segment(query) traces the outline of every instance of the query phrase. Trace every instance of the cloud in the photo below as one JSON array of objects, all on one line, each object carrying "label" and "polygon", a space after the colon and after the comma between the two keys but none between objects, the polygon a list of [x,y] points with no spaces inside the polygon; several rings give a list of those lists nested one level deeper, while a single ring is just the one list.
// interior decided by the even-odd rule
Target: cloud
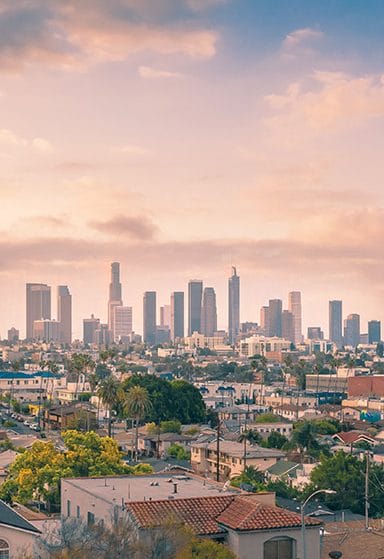
[{"label": "cloud", "polygon": [[42,0],[36,0],[32,3],[25,0],[16,3],[4,0],[0,12],[0,68],[15,71],[31,65],[40,64],[67,69],[83,69],[96,64],[111,61],[123,61],[133,54],[149,51],[165,55],[180,54],[194,58],[210,58],[216,53],[217,33],[210,29],[201,28],[198,24],[191,24],[181,17],[173,21],[153,21],[132,2],[121,0],[112,0],[108,2],[83,0],[80,3],[74,0],[52,0],[48,3]]},{"label": "cloud", "polygon": [[47,140],[43,138],[34,138],[32,141],[32,146],[37,150],[43,153],[50,153],[54,152],[54,150],[52,144]]},{"label": "cloud", "polygon": [[179,78],[184,76],[180,73],[161,70],[155,69],[147,66],[140,66],[138,69],[138,73],[140,77],[147,79],[168,78]]},{"label": "cloud", "polygon": [[156,225],[145,216],[127,216],[119,215],[107,221],[101,222],[93,222],[89,224],[92,228],[108,235],[126,236],[136,240],[148,241],[153,239],[158,229]]},{"label": "cloud", "polygon": [[54,149],[51,143],[47,140],[43,138],[36,138],[29,140],[23,137],[18,135],[14,132],[8,129],[0,129],[0,144],[10,147],[23,148],[32,148],[41,153],[52,153]]},{"label": "cloud", "polygon": [[283,47],[289,49],[297,46],[303,43],[322,38],[323,36],[323,32],[319,30],[307,27],[309,28],[303,28],[293,31],[286,36],[283,42]]},{"label": "cloud", "polygon": [[149,149],[133,144],[126,144],[121,146],[116,146],[112,148],[112,151],[121,153],[127,156],[135,158],[139,158],[146,157],[152,155],[152,153]]}]

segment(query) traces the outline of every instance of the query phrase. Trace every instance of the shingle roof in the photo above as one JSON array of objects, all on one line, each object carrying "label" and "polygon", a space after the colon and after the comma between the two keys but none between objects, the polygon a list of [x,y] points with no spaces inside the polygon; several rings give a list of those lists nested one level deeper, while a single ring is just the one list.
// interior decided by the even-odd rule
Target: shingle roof
[{"label": "shingle roof", "polygon": [[[241,495],[228,495],[157,501],[145,501],[128,503],[127,508],[140,527],[147,528],[159,525],[163,519],[172,518],[188,525],[197,535],[211,535],[225,532],[226,527],[236,530],[248,531],[253,530],[265,530],[283,528],[295,528],[301,526],[301,518],[299,514],[282,509],[278,507],[264,505],[259,502],[256,494]],[[320,526],[320,522],[312,518],[306,517],[306,526]]]},{"label": "shingle roof", "polygon": [[16,512],[14,510],[1,500],[0,501],[0,525],[6,525],[38,534],[41,532],[38,529]]}]

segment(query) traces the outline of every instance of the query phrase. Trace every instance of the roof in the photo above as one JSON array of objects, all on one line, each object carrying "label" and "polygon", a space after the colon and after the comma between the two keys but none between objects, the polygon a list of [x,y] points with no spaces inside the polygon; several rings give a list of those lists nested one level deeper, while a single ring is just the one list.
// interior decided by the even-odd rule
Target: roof
[{"label": "roof", "polygon": [[[282,528],[299,528],[301,524],[301,518],[299,514],[276,507],[262,504],[257,499],[257,495],[251,494],[243,496],[226,495],[169,500],[132,502],[127,504],[127,509],[141,528],[158,527],[163,519],[172,518],[186,524],[198,535],[211,535],[223,533],[227,527],[232,529],[241,531],[268,530]],[[320,526],[320,522],[314,519],[306,517],[306,526]]]},{"label": "roof", "polygon": [[4,525],[30,532],[33,532],[39,535],[40,531],[36,528],[30,523],[26,520],[19,514],[10,507],[4,502],[0,499],[0,525]]},{"label": "roof", "polygon": [[295,471],[299,468],[301,468],[301,464],[296,463],[291,461],[280,460],[266,470],[270,475],[280,476],[288,474],[292,474],[293,475]]},{"label": "roof", "polygon": [[[247,444],[247,458],[253,459],[262,458],[281,458],[285,456],[285,453],[277,449],[264,448],[257,445],[253,445]],[[244,456],[244,444],[239,442],[222,440],[220,442],[220,452],[234,457],[243,458]],[[210,450],[216,451],[217,447],[217,442],[205,443],[197,443],[191,443],[191,448],[204,448]]]},{"label": "roof", "polygon": [[340,432],[333,435],[334,440],[336,438],[346,444],[351,444],[358,441],[368,440],[369,441],[374,442],[374,439],[369,433],[360,431],[349,431],[347,432]]},{"label": "roof", "polygon": [[5,379],[13,380],[18,379],[30,379],[35,377],[52,378],[57,378],[61,376],[53,373],[49,371],[39,371],[31,373],[27,373],[22,371],[0,371],[0,380]]},{"label": "roof", "polygon": [[325,559],[329,557],[329,552],[333,550],[339,550],[343,553],[343,557],[348,557],[348,559],[359,559],[363,558],[370,559],[381,559],[384,555],[384,533],[381,524],[381,520],[374,520],[370,519],[370,530],[365,530],[364,520],[360,521],[356,521],[327,524],[322,541],[321,559]]}]

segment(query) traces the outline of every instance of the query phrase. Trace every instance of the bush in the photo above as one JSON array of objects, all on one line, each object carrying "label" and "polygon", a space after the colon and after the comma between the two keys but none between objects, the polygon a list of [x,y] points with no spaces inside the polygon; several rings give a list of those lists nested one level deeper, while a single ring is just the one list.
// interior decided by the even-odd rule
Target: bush
[{"label": "bush", "polygon": [[190,460],[191,454],[191,453],[187,451],[180,445],[176,443],[172,443],[169,448],[167,452],[168,456],[175,458],[178,460]]}]

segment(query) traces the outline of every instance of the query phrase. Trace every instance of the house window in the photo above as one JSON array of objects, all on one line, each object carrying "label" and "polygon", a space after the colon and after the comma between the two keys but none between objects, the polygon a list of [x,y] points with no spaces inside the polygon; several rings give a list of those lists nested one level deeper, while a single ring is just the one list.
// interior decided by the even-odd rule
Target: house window
[{"label": "house window", "polygon": [[283,537],[281,538],[274,538],[265,542],[264,545],[264,559],[294,559],[294,546],[295,540],[287,537]]},{"label": "house window", "polygon": [[71,515],[71,501],[69,500],[67,500],[67,517],[70,517]]},{"label": "house window", "polygon": [[88,512],[87,517],[87,525],[90,526],[94,525],[95,521],[95,516],[92,512]]},{"label": "house window", "polygon": [[76,512],[76,517],[79,518],[80,518],[80,507],[81,506],[77,505]]},{"label": "house window", "polygon": [[10,557],[10,552],[9,545],[5,540],[1,539],[0,540],[0,559],[9,559]]}]

